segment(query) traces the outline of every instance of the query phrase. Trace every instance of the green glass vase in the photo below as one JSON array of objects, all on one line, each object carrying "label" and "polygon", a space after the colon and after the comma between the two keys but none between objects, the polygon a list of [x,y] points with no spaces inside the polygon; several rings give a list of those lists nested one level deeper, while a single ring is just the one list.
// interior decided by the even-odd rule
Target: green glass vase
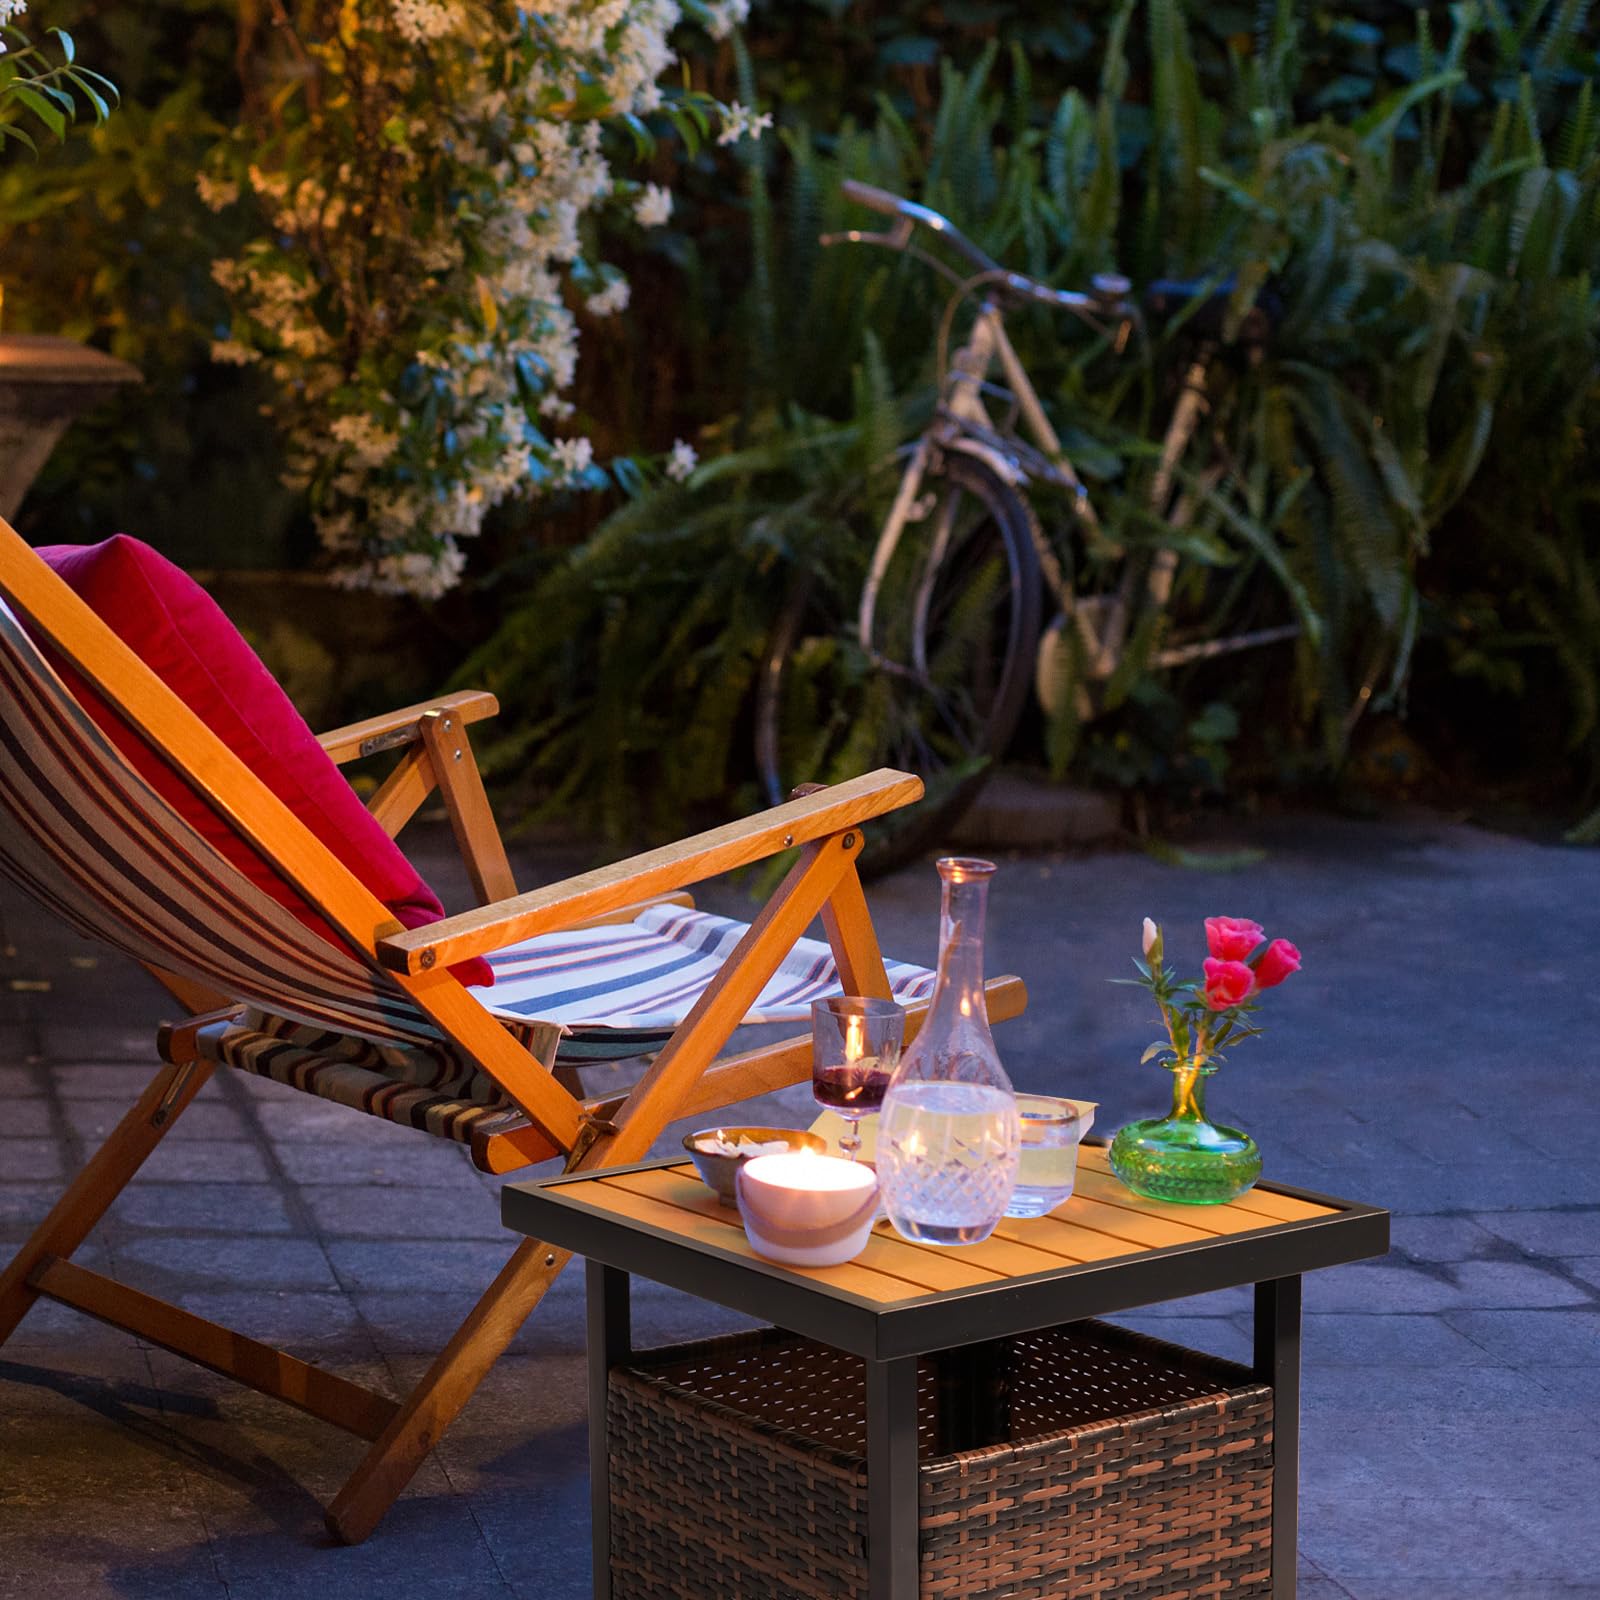
[{"label": "green glass vase", "polygon": [[1132,1122],[1118,1131],[1110,1149],[1110,1166],[1121,1181],[1136,1194],[1159,1200],[1196,1205],[1225,1203],[1250,1190],[1260,1175],[1262,1163],[1258,1145],[1243,1131],[1207,1121],[1204,1102],[1205,1079],[1216,1067],[1182,1062],[1173,1065],[1173,1104],[1169,1116]]}]

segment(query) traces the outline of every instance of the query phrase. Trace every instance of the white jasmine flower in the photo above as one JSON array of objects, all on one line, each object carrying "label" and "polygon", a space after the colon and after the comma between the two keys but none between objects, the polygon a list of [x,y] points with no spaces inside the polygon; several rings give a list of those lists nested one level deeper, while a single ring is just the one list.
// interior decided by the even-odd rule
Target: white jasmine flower
[{"label": "white jasmine flower", "polygon": [[390,0],[393,19],[396,30],[408,43],[420,44],[441,38],[455,30],[464,18],[459,7],[436,0]]},{"label": "white jasmine flower", "polygon": [[718,145],[727,145],[736,143],[747,137],[758,140],[763,132],[774,125],[771,113],[757,113],[736,100],[729,104],[723,116],[723,124],[718,136]]},{"label": "white jasmine flower", "polygon": [[354,465],[366,468],[382,466],[391,458],[399,442],[397,434],[384,429],[368,416],[352,414],[335,418],[328,429],[333,439],[350,447]]},{"label": "white jasmine flower", "polygon": [[698,463],[698,455],[692,445],[681,439],[675,439],[665,469],[666,475],[675,482],[683,483],[691,475]]},{"label": "white jasmine flower", "polygon": [[713,38],[720,39],[728,37],[736,26],[741,24],[747,19],[749,11],[749,0],[716,0],[708,6],[707,28]]},{"label": "white jasmine flower", "polygon": [[[196,191],[203,204],[214,212],[219,212],[239,199],[239,185],[231,180],[214,179],[202,171],[196,175]],[[0,0],[1,7],[7,0]]]},{"label": "white jasmine flower", "polygon": [[603,317],[619,313],[626,309],[631,296],[630,285],[625,278],[617,277],[608,284],[605,289],[587,299],[586,307],[592,316]]},{"label": "white jasmine flower", "polygon": [[634,218],[643,228],[663,226],[671,217],[673,206],[671,192],[662,185],[649,183],[634,203]]},{"label": "white jasmine flower", "polygon": [[243,366],[259,360],[259,352],[239,342],[233,340],[213,341],[210,348],[211,359],[220,364]]},{"label": "white jasmine flower", "polygon": [[592,463],[593,449],[591,441],[585,438],[559,440],[552,446],[551,455],[552,464],[560,469],[561,481],[570,483],[586,471]]},{"label": "white jasmine flower", "polygon": [[[26,10],[25,0],[0,0],[0,25],[11,25],[15,18],[23,14]],[[0,43],[0,51],[5,47]]]},{"label": "white jasmine flower", "polygon": [[[462,546],[496,506],[541,484],[581,486],[596,460],[588,438],[536,445],[537,429],[568,422],[580,344],[573,283],[594,287],[586,309],[598,317],[626,310],[631,286],[597,251],[593,215],[610,202],[642,227],[662,227],[673,215],[672,193],[661,184],[621,188],[606,159],[601,118],[567,120],[548,109],[595,86],[616,113],[649,114],[664,103],[659,81],[675,59],[668,37],[680,17],[679,0],[542,0],[533,30],[469,13],[466,0],[380,0],[372,13],[388,30],[363,36],[394,105],[384,150],[407,194],[424,195],[393,237],[394,215],[369,189],[370,172],[351,156],[349,109],[328,108],[332,139],[300,149],[291,168],[264,154],[242,186],[259,198],[270,226],[212,272],[234,306],[236,337],[216,342],[215,360],[257,363],[275,387],[268,409],[283,435],[284,480],[309,495],[318,533],[344,583],[432,597],[454,586],[462,572]],[[727,113],[724,142],[761,135],[773,119],[738,106]],[[692,476],[698,457],[689,442],[677,440],[662,466],[677,482]],[[238,188],[220,176],[195,180],[206,205],[231,204]],[[748,12],[748,0],[712,0],[717,31],[734,29]],[[376,374],[410,365],[409,386],[390,393]],[[350,306],[359,302],[374,310],[365,328],[351,327]],[[24,0],[0,0],[0,19],[21,12]]]},{"label": "white jasmine flower", "polygon": [[289,184],[287,176],[281,173],[269,173],[252,164],[248,169],[248,177],[254,191],[264,199],[281,200],[287,196]]}]

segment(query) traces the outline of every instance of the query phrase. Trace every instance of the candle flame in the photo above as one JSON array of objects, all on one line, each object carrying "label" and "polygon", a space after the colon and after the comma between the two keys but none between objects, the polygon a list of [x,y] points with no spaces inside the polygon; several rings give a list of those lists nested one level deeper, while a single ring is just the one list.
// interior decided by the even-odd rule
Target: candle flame
[{"label": "candle flame", "polygon": [[844,1043],[844,1053],[847,1061],[854,1062],[860,1059],[865,1053],[865,1018],[858,1014],[852,1014],[846,1017],[846,1027]]}]

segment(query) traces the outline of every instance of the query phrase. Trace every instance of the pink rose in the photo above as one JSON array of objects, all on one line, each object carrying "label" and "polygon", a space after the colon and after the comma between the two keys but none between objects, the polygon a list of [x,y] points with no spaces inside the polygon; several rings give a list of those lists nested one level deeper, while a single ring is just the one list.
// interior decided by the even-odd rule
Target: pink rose
[{"label": "pink rose", "polygon": [[1204,920],[1209,951],[1212,957],[1224,962],[1242,962],[1257,948],[1264,936],[1264,928],[1252,920],[1229,917],[1214,917]]},{"label": "pink rose", "polygon": [[1247,999],[1255,987],[1256,975],[1243,961],[1209,958],[1203,962],[1205,978],[1203,997],[1210,1010],[1219,1011],[1238,1005]]},{"label": "pink rose", "polygon": [[1286,939],[1278,938],[1270,943],[1255,966],[1255,981],[1263,989],[1275,986],[1301,968],[1301,956],[1296,946]]}]

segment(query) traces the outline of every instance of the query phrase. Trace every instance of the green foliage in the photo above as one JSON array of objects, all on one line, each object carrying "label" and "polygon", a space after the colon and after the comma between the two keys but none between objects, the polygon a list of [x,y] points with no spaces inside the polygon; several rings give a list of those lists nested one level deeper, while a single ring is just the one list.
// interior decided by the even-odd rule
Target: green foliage
[{"label": "green foliage", "polygon": [[[1000,260],[1064,286],[1115,267],[1142,281],[1181,273],[1231,285],[1236,318],[1259,298],[1282,307],[1265,359],[1236,367],[1216,392],[1196,463],[1223,444],[1226,473],[1185,479],[1195,501],[1176,611],[1197,629],[1297,615],[1303,629],[1287,694],[1261,670],[1209,667],[1157,679],[1142,669],[1159,630],[1136,640],[1093,725],[1051,731],[1057,761],[1120,784],[1220,788],[1253,719],[1271,711],[1279,763],[1336,765],[1363,709],[1402,706],[1417,648],[1453,651],[1459,671],[1503,672],[1519,651],[1552,657],[1574,712],[1572,728],[1600,766],[1600,631],[1592,627],[1594,551],[1581,530],[1596,474],[1581,419],[1594,405],[1600,269],[1600,141],[1582,7],[1425,11],[1381,6],[1303,20],[1285,3],[1223,36],[1175,0],[1101,7],[1095,77],[1042,100],[1040,80],[1084,75],[1088,62],[987,48],[968,71],[917,55],[916,72],[938,80],[924,117],[895,90],[878,95],[872,116],[815,130],[793,116],[783,131],[781,177],[764,148],[748,164],[740,403],[700,437],[709,459],[687,487],[647,491],[538,583],[475,662],[530,719],[510,756],[560,798],[603,795],[609,826],[633,828],[628,795],[647,792],[652,826],[680,806],[728,792],[748,770],[747,688],[792,566],[819,567],[844,593],[863,532],[842,515],[847,492],[902,438],[928,397],[939,288],[919,263],[881,252],[819,248],[817,234],[862,223],[837,192],[846,175],[914,196],[951,217]],[[1118,544],[1146,553],[1169,534],[1144,510],[1182,329],[1119,356],[1040,312],[1013,317],[1013,333]],[[1489,542],[1510,582],[1495,599],[1481,577],[1466,584],[1500,632],[1490,637],[1448,618],[1429,588],[1435,574]],[[1092,589],[1097,552],[1066,552]],[[1354,70],[1328,76],[1334,49]]]},{"label": "green foliage", "polygon": [[[1209,421],[1231,449],[1226,479],[1200,486],[1179,608],[1197,629],[1218,612],[1305,624],[1295,661],[1156,677],[1141,670],[1142,637],[1094,724],[1032,730],[1042,749],[1097,780],[1196,792],[1338,759],[1362,706],[1449,712],[1509,766],[1539,760],[1592,785],[1600,771],[1600,629],[1596,628],[1597,179],[1596,26],[1583,0],[1357,0],[1197,4],[1192,0],[896,0],[783,6],[756,0],[745,61],[726,45],[712,88],[777,111],[781,135],[743,149],[736,192],[715,149],[650,158],[678,199],[671,227],[613,242],[635,292],[630,317],[585,325],[578,418],[602,458],[692,438],[707,461],[688,487],[644,487],[588,545],[595,511],[570,500],[500,539],[510,560],[478,594],[484,624],[505,622],[478,660],[503,690],[523,770],[550,795],[600,797],[615,830],[631,827],[630,791],[658,827],[673,809],[723,797],[747,775],[749,678],[793,565],[816,562],[844,587],[861,531],[843,515],[864,472],[918,421],[929,391],[939,286],[917,263],[865,250],[821,250],[818,233],[868,221],[838,198],[841,176],[862,176],[946,210],[998,257],[1061,285],[1100,269],[1231,277],[1240,314],[1269,282],[1285,313],[1268,361],[1232,374]],[[209,363],[223,314],[210,263],[238,251],[242,223],[206,210],[193,193],[204,151],[241,116],[239,11],[224,0],[140,1],[69,16],[62,0],[35,0],[40,29],[68,21],[85,57],[107,66],[124,93],[114,118],[73,129],[49,160],[0,166],[8,328],[73,332],[138,362],[147,384],[70,433],[27,502],[25,526],[56,539],[134,528],[193,565],[290,564],[310,554],[310,526],[284,490],[255,375]],[[1012,328],[1112,532],[1143,552],[1157,535],[1143,506],[1175,352],[1165,334],[1119,358],[1039,312]],[[1094,551],[1071,550],[1085,586],[1095,582]]]},{"label": "green foliage", "polygon": [[97,123],[105,121],[118,97],[117,87],[101,74],[79,63],[73,37],[62,28],[48,29],[49,46],[35,45],[23,30],[9,20],[23,8],[10,0],[0,12],[0,107],[0,150],[18,143],[37,155],[38,146],[27,124],[42,126],[54,141],[64,140],[70,126],[87,111]]}]

